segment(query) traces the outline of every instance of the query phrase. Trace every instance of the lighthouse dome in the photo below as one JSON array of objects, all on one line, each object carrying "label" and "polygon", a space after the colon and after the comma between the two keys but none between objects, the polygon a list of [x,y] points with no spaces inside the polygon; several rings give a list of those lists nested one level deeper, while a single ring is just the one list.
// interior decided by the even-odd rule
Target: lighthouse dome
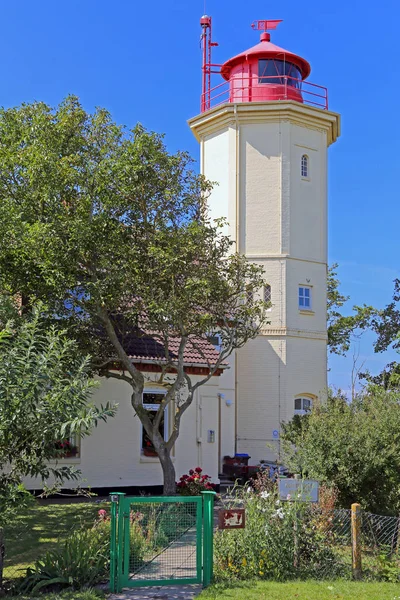
[{"label": "lighthouse dome", "polygon": [[270,35],[264,31],[258,44],[226,61],[221,68],[221,76],[229,82],[231,102],[266,101],[288,99],[303,102],[301,89],[303,80],[307,78],[311,70],[309,63],[301,57],[270,42]]}]

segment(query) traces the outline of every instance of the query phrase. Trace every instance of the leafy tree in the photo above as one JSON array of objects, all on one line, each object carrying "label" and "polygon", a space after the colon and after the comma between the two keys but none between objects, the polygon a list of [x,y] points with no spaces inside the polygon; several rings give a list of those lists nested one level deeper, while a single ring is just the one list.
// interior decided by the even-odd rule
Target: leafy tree
[{"label": "leafy tree", "polygon": [[[265,320],[265,305],[256,294],[263,283],[262,269],[234,252],[229,238],[221,234],[223,223],[210,221],[206,204],[211,185],[191,170],[191,158],[185,153],[168,154],[161,135],[147,132],[140,126],[127,130],[115,124],[107,112],[100,109],[91,115],[85,112],[75,97],[69,97],[55,111],[41,102],[0,111],[0,286],[12,293],[19,293],[28,300],[43,299],[93,359],[91,367],[101,375],[124,381],[130,385],[133,410],[139,417],[158,454],[164,475],[164,493],[175,493],[175,474],[171,451],[179,435],[182,416],[192,403],[196,390],[213,376],[232,352],[257,335]],[[153,421],[142,403],[144,376],[130,358],[131,335],[140,336],[150,333],[164,348],[160,380],[168,383],[168,390]],[[202,353],[201,340],[211,334],[219,334],[221,339],[219,357],[208,365],[208,374],[196,382],[185,369],[184,352],[191,345]],[[165,441],[158,430],[166,406],[174,409],[170,438]]]},{"label": "leafy tree", "polygon": [[[373,330],[378,336],[374,345],[375,352],[383,352],[389,349],[395,349],[398,353],[400,350],[400,279],[394,280],[394,289],[393,300],[383,310],[377,311],[372,320],[371,326]],[[391,361],[378,375],[374,376],[367,372],[360,375],[361,378],[376,384],[381,385],[386,389],[400,389],[400,363],[397,361]]]},{"label": "leafy tree", "polygon": [[327,283],[327,316],[328,338],[328,348],[331,353],[339,355],[345,355],[350,348],[351,342],[353,337],[360,334],[364,330],[369,327],[372,316],[377,312],[371,307],[366,305],[353,307],[354,314],[346,316],[343,315],[341,310],[350,297],[342,295],[339,289],[340,283],[337,277],[337,264],[333,264],[328,270]]},{"label": "leafy tree", "polygon": [[377,386],[371,386],[366,389],[353,401],[349,403],[346,398],[340,395],[329,397],[326,404],[316,404],[310,413],[301,417],[297,416],[289,423],[284,425],[283,442],[286,462],[290,468],[305,475],[336,486],[342,506],[348,508],[352,502],[360,502],[366,509],[379,513],[398,514],[400,503],[400,406],[398,393],[387,391]]},{"label": "leafy tree", "polygon": [[0,300],[0,324],[14,314],[14,321],[1,326],[0,335],[0,589],[2,576],[2,558],[4,554],[3,528],[12,514],[27,501],[27,494],[21,482],[22,478],[32,476],[46,481],[52,478],[60,483],[67,479],[78,479],[79,473],[69,466],[62,466],[57,462],[48,463],[52,459],[57,459],[56,443],[65,438],[88,435],[99,419],[105,420],[114,414],[114,409],[109,405],[98,409],[89,402],[94,383],[89,376],[88,358],[80,358],[77,352],[77,344],[56,328],[47,329],[38,306],[28,318],[21,318],[13,307],[10,298]]}]

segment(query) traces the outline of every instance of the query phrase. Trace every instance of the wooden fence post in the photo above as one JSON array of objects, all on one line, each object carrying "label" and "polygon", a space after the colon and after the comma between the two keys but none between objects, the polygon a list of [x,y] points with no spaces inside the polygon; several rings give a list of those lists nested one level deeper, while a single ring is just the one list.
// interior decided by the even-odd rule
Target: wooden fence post
[{"label": "wooden fence post", "polygon": [[352,548],[352,571],[354,579],[360,579],[362,574],[361,557],[361,508],[360,504],[355,503],[351,505],[351,526]]}]

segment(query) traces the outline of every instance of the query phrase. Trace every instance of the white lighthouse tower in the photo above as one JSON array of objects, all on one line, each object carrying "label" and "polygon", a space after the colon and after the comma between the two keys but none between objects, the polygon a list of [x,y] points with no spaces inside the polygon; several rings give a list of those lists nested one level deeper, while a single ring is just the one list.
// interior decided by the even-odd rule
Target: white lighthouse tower
[{"label": "white lighthouse tower", "polygon": [[[249,453],[252,463],[279,456],[281,422],[290,420],[296,412],[304,412],[315,399],[325,394],[327,385],[327,336],[326,313],[327,261],[327,149],[339,136],[340,116],[328,110],[327,89],[306,81],[311,69],[304,59],[271,43],[268,29],[275,29],[279,21],[256,21],[252,27],[264,31],[258,44],[218,66],[211,63],[211,17],[205,16],[201,18],[203,49],[203,86],[200,114],[188,122],[200,144],[201,171],[207,179],[217,182],[210,199],[211,214],[216,217],[225,216],[229,223],[229,235],[236,241],[236,250],[265,268],[266,287],[260,292],[270,302],[269,323],[258,337],[236,353],[232,366],[235,371],[235,449],[237,453]],[[214,73],[223,79],[212,89],[211,82]]]}]

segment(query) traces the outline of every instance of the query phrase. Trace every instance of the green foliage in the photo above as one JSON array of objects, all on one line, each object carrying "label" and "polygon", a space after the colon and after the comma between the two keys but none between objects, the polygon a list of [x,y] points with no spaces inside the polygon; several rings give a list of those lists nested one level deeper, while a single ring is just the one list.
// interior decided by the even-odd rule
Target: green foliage
[{"label": "green foliage", "polygon": [[286,464],[295,472],[301,472],[305,475],[333,485],[338,489],[340,504],[347,509],[352,502],[359,502],[365,509],[378,514],[397,514],[400,507],[400,407],[398,392],[391,392],[372,385],[350,403],[345,397],[330,395],[326,404],[314,404],[312,411],[303,417],[296,416],[289,424],[284,425],[282,437],[284,447]]},{"label": "green foliage", "polygon": [[326,537],[317,526],[318,517],[313,515],[307,504],[296,501],[282,503],[278,497],[276,487],[269,492],[265,491],[258,494],[251,491],[244,492],[241,499],[246,511],[246,525],[244,529],[218,531],[215,536],[214,552],[215,560],[214,574],[217,581],[251,580],[257,578],[281,581],[289,579],[322,576],[324,568],[328,562],[330,566],[330,575],[342,573],[340,563],[326,540]]},{"label": "green foliage", "polygon": [[30,592],[35,595],[39,590],[56,586],[67,586],[76,589],[86,586],[90,586],[106,577],[109,567],[109,548],[110,540],[108,523],[100,521],[92,529],[76,531],[68,538],[60,549],[48,552],[40,559],[36,561],[33,567],[28,569],[26,577],[20,588],[23,593]]},{"label": "green foliage", "polygon": [[376,570],[376,576],[383,581],[394,583],[400,583],[400,562],[397,556],[395,556],[385,553],[381,553],[378,558],[378,567]]},{"label": "green foliage", "polygon": [[48,328],[41,314],[42,309],[39,305],[30,315],[2,330],[0,340],[0,526],[8,521],[10,514],[26,503],[27,496],[20,484],[22,477],[31,476],[47,480],[52,476],[57,480],[72,479],[78,476],[71,468],[57,464],[50,465],[48,461],[54,458],[54,450],[56,441],[74,435],[88,435],[99,419],[104,420],[115,412],[109,405],[98,409],[88,401],[95,384],[89,375],[89,358],[81,358],[76,343],[55,327]]},{"label": "green foliage", "polygon": [[340,281],[337,278],[337,264],[333,264],[328,270],[327,283],[327,316],[328,338],[328,347],[330,352],[339,355],[344,355],[349,350],[353,336],[369,327],[372,316],[377,312],[371,307],[366,305],[353,307],[354,314],[346,316],[342,315],[341,309],[349,299],[349,296],[343,296],[339,290]]}]

